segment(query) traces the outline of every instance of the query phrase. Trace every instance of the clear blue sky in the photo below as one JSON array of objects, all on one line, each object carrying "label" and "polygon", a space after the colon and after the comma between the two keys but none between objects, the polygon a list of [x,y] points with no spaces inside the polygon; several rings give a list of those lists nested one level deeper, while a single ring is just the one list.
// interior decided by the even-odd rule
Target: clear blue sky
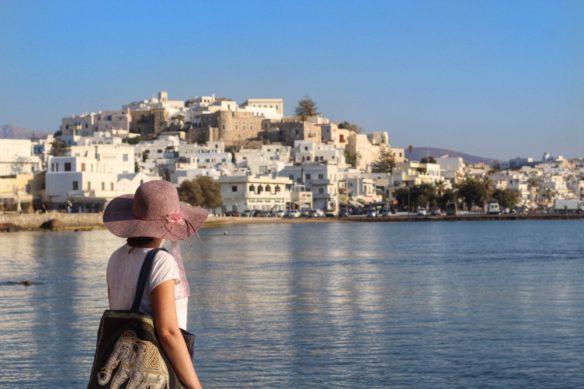
[{"label": "clear blue sky", "polygon": [[0,123],[39,130],[57,131],[61,117],[101,109],[118,109],[125,103],[150,97],[162,89],[168,90],[170,97],[182,99],[212,93],[242,101],[248,97],[283,97],[289,114],[298,100],[307,94],[316,101],[321,112],[335,121],[348,120],[360,124],[366,132],[388,130],[393,146],[428,146],[448,148],[488,157],[505,159],[521,155],[538,157],[545,151],[570,157],[584,156],[584,0],[514,1],[321,1],[196,1],[174,2],[152,1],[53,1],[0,0]]}]

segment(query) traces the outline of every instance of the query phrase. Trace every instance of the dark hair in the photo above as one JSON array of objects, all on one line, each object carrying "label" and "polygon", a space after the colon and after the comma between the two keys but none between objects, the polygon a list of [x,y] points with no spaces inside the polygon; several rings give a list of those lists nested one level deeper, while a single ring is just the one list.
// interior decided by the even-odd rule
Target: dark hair
[{"label": "dark hair", "polygon": [[150,237],[129,237],[131,238],[127,238],[127,245],[131,246],[132,247],[145,247],[152,243],[155,239],[156,238]]}]

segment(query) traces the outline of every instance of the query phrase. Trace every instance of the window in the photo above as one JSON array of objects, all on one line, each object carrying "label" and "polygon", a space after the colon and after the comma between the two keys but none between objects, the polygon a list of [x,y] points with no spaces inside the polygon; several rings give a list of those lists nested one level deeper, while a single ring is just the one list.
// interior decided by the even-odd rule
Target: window
[{"label": "window", "polygon": [[123,154],[123,161],[126,162],[129,160],[128,154]]},{"label": "window", "polygon": [[321,173],[319,173],[318,176],[319,179],[323,179],[323,174]]},{"label": "window", "polygon": [[249,191],[251,192],[255,192],[255,187],[253,184],[249,186]]},{"label": "window", "polygon": [[71,171],[71,163],[69,162],[65,162],[64,165],[64,170],[67,171]]},{"label": "window", "polygon": [[101,182],[101,190],[104,191],[105,189],[105,182]]},{"label": "window", "polygon": [[319,194],[323,194],[324,192],[324,188],[319,188],[318,191]]},{"label": "window", "polygon": [[90,190],[91,190],[91,183],[89,180],[87,184],[87,189]]},{"label": "window", "polygon": [[110,190],[113,191],[114,191],[114,184],[112,181],[110,184]]},{"label": "window", "polygon": [[231,188],[232,192],[237,192],[237,186],[232,186]]},{"label": "window", "polygon": [[86,163],[81,163],[81,171],[84,172],[86,171]]},{"label": "window", "polygon": [[280,186],[278,185],[276,185],[275,188],[275,193],[279,193],[281,190]]},{"label": "window", "polygon": [[72,184],[72,189],[74,190],[78,190],[79,188],[78,181],[73,181]]},{"label": "window", "polygon": [[311,179],[311,175],[310,174],[306,174],[305,176],[307,180],[310,180]]}]

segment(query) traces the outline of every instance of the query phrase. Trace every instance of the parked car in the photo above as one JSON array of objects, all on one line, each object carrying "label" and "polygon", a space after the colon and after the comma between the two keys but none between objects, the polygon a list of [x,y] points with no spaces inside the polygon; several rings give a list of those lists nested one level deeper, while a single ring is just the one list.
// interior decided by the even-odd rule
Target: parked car
[{"label": "parked car", "polygon": [[435,207],[430,210],[430,214],[433,216],[438,216],[442,215],[442,210],[439,208]]},{"label": "parked car", "polygon": [[282,210],[277,210],[279,211],[275,211],[274,216],[277,217],[284,217],[286,213],[286,211]]},{"label": "parked car", "polygon": [[299,218],[301,215],[300,211],[296,210],[290,210],[286,212],[285,217],[292,218]]},{"label": "parked car", "polygon": [[261,210],[255,210],[253,213],[253,217],[266,217],[270,216],[268,212]]},{"label": "parked car", "polygon": [[385,217],[390,217],[391,215],[391,211],[392,210],[388,209],[383,208],[380,213],[380,216]]},{"label": "parked car", "polygon": [[253,210],[245,210],[241,213],[241,217],[251,217],[253,214]]},{"label": "parked car", "polygon": [[230,211],[226,213],[226,216],[236,217],[240,217],[241,215],[239,211]]},{"label": "parked car", "polygon": [[367,217],[370,218],[375,218],[377,215],[377,213],[375,209],[374,208],[370,208],[367,212]]},{"label": "parked car", "polygon": [[313,209],[311,213],[312,217],[324,217],[325,215],[324,211],[320,209],[315,209],[314,211]]},{"label": "parked car", "polygon": [[418,207],[417,210],[417,215],[421,216],[425,216],[427,215],[427,211],[426,209],[422,207]]}]

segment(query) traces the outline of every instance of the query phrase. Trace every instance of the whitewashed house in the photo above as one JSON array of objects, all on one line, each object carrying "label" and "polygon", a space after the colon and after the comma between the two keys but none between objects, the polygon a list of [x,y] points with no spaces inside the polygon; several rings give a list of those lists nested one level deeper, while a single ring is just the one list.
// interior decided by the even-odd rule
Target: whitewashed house
[{"label": "whitewashed house", "polygon": [[256,210],[270,211],[285,210],[291,200],[291,194],[292,180],[286,177],[258,176],[224,176],[219,178],[219,182],[221,186],[221,193],[223,200],[223,212],[235,211]]},{"label": "whitewashed house", "polygon": [[141,183],[157,178],[159,177],[135,172],[133,147],[125,145],[93,145],[91,146],[71,146],[71,156],[50,157],[45,178],[46,183],[45,200],[50,206],[71,205],[78,209],[97,210],[102,209],[106,202],[121,194],[133,193]]},{"label": "whitewashed house", "polygon": [[38,156],[33,155],[33,149],[31,140],[11,139],[0,139],[0,176],[4,176],[22,174],[31,174],[41,169],[41,161]]},{"label": "whitewashed house", "polygon": [[339,208],[339,180],[340,176],[338,166],[334,164],[308,164],[306,163],[302,165],[288,166],[277,174],[282,177],[288,177],[294,184],[302,186],[307,191],[311,191],[313,196],[313,205],[315,209],[329,210],[337,213]]}]

